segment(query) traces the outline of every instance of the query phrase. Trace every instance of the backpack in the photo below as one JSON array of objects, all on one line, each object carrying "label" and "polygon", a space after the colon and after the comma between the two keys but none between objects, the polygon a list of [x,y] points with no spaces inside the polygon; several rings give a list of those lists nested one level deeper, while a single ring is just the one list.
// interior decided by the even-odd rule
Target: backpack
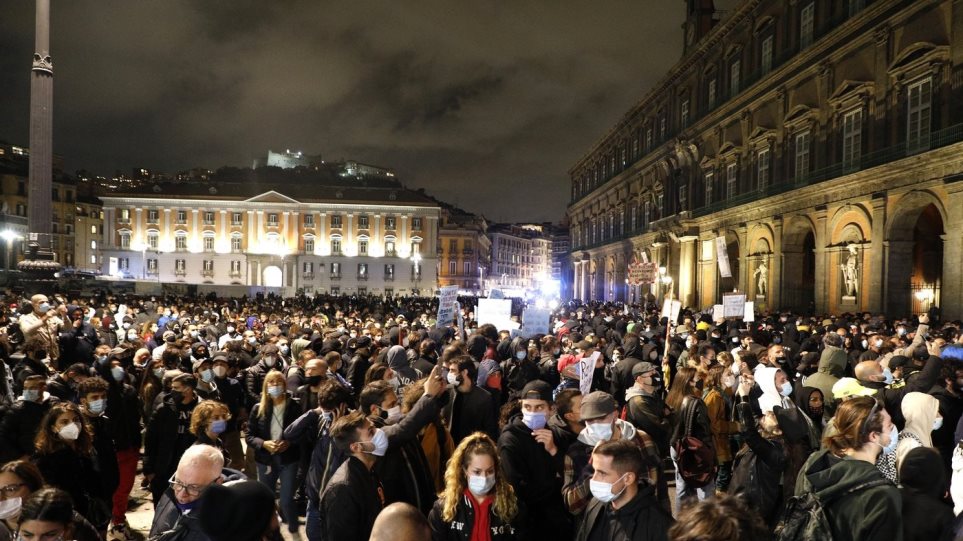
[{"label": "backpack", "polygon": [[689,399],[683,408],[684,415],[684,435],[676,441],[673,447],[676,454],[676,465],[679,475],[688,487],[697,488],[703,487],[713,480],[716,472],[716,458],[715,451],[701,440],[691,434],[695,415],[697,402],[693,399]]},{"label": "backpack", "polygon": [[876,479],[859,485],[829,498],[822,500],[813,492],[808,492],[802,495],[790,498],[782,516],[775,530],[775,540],[780,541],[797,541],[819,539],[833,539],[833,532],[825,512],[825,508],[829,502],[839,497],[847,496],[856,492],[882,485],[893,484],[885,479]]}]

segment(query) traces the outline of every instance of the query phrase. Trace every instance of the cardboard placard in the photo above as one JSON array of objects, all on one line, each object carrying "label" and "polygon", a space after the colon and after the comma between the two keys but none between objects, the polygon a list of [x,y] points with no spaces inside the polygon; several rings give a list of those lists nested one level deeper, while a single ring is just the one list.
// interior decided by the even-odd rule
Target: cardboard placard
[{"label": "cardboard placard", "polygon": [[523,328],[527,336],[533,336],[537,334],[546,335],[550,333],[549,325],[551,312],[547,309],[530,309],[525,310],[523,314]]},{"label": "cardboard placard", "polygon": [[717,304],[713,306],[712,319],[714,321],[719,321],[725,319],[724,312],[724,306],[721,304]]},{"label": "cardboard placard", "polygon": [[677,321],[681,310],[681,301],[666,299],[663,306],[661,317],[664,317],[668,318],[670,323]]},{"label": "cardboard placard", "polygon": [[578,365],[578,370],[580,378],[580,391],[583,396],[587,395],[591,392],[591,388],[594,376],[594,371],[597,360],[601,354],[601,351],[596,351],[589,357],[580,359]]},{"label": "cardboard placard", "polygon": [[[497,325],[502,325],[507,321],[511,321],[511,300],[505,299],[478,299],[477,320],[479,325],[490,323]],[[500,330],[505,327],[499,327]]]},{"label": "cardboard placard", "polygon": [[754,322],[754,301],[746,301],[744,307],[744,322]]},{"label": "cardboard placard", "polygon": [[723,296],[723,315],[727,318],[744,318],[746,298],[745,294],[727,294]]}]

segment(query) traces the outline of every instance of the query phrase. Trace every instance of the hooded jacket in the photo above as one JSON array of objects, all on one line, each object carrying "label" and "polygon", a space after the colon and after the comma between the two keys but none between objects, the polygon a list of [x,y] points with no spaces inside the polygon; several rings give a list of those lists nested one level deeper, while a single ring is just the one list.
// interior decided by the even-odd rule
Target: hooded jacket
[{"label": "hooded jacket", "polygon": [[405,388],[420,379],[421,376],[411,367],[408,359],[406,350],[403,346],[395,345],[389,348],[386,357],[389,366],[398,378],[399,386],[399,391]]},{"label": "hooded jacket", "polygon": [[797,479],[795,494],[800,495],[813,491],[823,504],[823,508],[833,533],[833,541],[874,541],[878,540],[903,541],[903,534],[901,517],[902,499],[897,487],[889,483],[859,490],[850,494],[845,493],[867,482],[885,479],[875,465],[865,461],[846,457],[837,457],[828,450],[821,450],[812,454],[803,467]]},{"label": "hooded jacket", "polygon": [[623,339],[622,345],[624,352],[624,357],[616,363],[613,369],[613,374],[611,386],[611,393],[616,399],[620,407],[625,405],[626,397],[626,391],[632,387],[635,379],[632,374],[633,367],[644,361],[643,352],[638,335],[630,334]]},{"label": "hooded jacket", "polygon": [[892,418],[893,423],[901,430],[906,424],[902,414],[901,402],[908,393],[915,392],[925,393],[934,385],[939,378],[943,365],[943,358],[936,356],[930,356],[926,362],[924,368],[907,381],[894,384],[890,386],[883,382],[858,380],[865,387],[877,390],[875,397],[882,401]]},{"label": "hooded jacket", "polygon": [[669,456],[669,438],[674,422],[674,416],[668,410],[661,396],[649,394],[634,385],[625,392],[625,419],[652,437],[658,447],[660,456],[664,459]]},{"label": "hooded jacket", "polygon": [[732,478],[729,488],[729,493],[741,495],[751,508],[755,509],[771,528],[775,526],[781,507],[783,490],[780,485],[788,463],[787,451],[781,438],[765,439],[756,428],[756,421],[748,403],[736,404],[735,411],[741,423],[741,434],[746,444],[736,454],[732,469]]},{"label": "hooded jacket", "polygon": [[[939,402],[936,398],[924,393],[910,392],[904,398],[901,405],[902,413],[906,421],[905,427],[901,433],[895,454],[895,464],[897,473],[905,456],[913,449],[919,447],[933,447],[931,436],[934,422],[939,415]],[[916,437],[906,436],[907,433],[911,434]]]},{"label": "hooded jacket", "polygon": [[780,390],[776,388],[775,381],[776,372],[780,369],[759,365],[755,372],[755,380],[763,393],[758,399],[761,412],[764,414],[773,411],[774,406],[791,407],[792,403],[790,399],[781,395]]},{"label": "hooded jacket", "polygon": [[575,541],[587,541],[591,538],[593,530],[600,529],[601,534],[614,541],[664,541],[668,539],[667,533],[673,521],[671,514],[661,508],[655,496],[655,487],[640,483],[636,497],[619,509],[614,509],[610,503],[603,503],[593,498],[586,510],[584,518],[577,531]]},{"label": "hooded jacket", "polygon": [[835,400],[832,391],[833,385],[844,375],[847,362],[846,352],[838,347],[826,345],[820,357],[817,372],[806,379],[807,386],[816,388],[823,392],[824,406],[830,416],[835,412]]}]

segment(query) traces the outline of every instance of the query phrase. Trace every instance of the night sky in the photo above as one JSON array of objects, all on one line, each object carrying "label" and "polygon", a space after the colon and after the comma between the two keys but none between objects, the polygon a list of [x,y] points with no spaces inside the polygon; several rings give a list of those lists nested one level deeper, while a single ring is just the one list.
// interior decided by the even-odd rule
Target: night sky
[{"label": "night sky", "polygon": [[[680,58],[685,3],[681,0],[465,2],[437,1],[389,2],[102,0],[53,0],[51,28],[54,69],[54,150],[66,159],[68,172],[83,168],[106,175],[140,166],[172,173],[194,167],[249,166],[269,150],[299,150],[331,160],[346,159],[394,168],[405,183],[496,221],[560,221],[569,197],[568,169]],[[3,0],[0,9],[0,141],[28,145],[29,69],[33,49],[34,3],[27,0]]]}]

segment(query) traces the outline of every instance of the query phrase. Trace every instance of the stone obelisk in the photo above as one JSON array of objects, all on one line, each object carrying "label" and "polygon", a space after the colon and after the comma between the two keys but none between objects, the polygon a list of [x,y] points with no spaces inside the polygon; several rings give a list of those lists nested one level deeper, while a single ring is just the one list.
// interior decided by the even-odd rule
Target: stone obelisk
[{"label": "stone obelisk", "polygon": [[28,189],[28,230],[26,259],[17,266],[28,275],[28,279],[51,280],[61,265],[55,261],[51,249],[52,213],[52,119],[53,97],[53,67],[49,47],[50,11],[50,0],[36,0],[35,47],[31,70],[30,128],[29,139],[30,147]]}]

